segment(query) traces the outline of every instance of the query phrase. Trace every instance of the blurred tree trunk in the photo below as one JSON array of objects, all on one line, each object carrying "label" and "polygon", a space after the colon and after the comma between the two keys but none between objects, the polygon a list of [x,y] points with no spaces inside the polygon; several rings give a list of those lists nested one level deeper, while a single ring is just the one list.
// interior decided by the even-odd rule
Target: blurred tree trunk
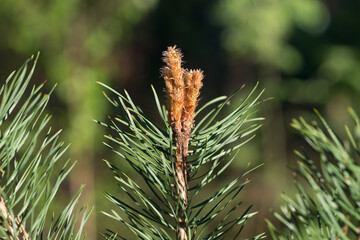
[{"label": "blurred tree trunk", "polygon": [[[84,11],[73,20],[72,25],[67,34],[64,52],[66,61],[70,70],[70,75],[66,81],[66,90],[68,110],[69,127],[68,136],[69,140],[73,143],[70,149],[72,159],[79,160],[77,166],[72,173],[70,179],[70,187],[71,195],[75,194],[79,185],[86,183],[86,185],[82,199],[83,202],[90,206],[95,206],[94,181],[94,143],[95,135],[94,125],[91,119],[95,112],[88,99],[95,95],[90,92],[91,88],[91,84],[95,84],[89,73],[88,66],[88,55],[84,45],[87,35],[87,18],[86,11]],[[95,210],[86,224],[87,239],[97,239],[97,234]]]}]

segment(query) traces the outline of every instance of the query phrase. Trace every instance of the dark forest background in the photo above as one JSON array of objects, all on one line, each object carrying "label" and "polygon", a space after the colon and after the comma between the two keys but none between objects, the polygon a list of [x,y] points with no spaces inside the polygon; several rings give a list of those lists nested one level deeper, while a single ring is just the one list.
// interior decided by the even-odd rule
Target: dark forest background
[{"label": "dark forest background", "polygon": [[[259,115],[266,117],[263,127],[255,139],[243,147],[238,158],[224,179],[238,174],[249,164],[265,164],[250,176],[252,182],[246,187],[241,196],[246,204],[250,204],[260,213],[247,223],[245,236],[266,231],[265,218],[273,219],[270,209],[280,207],[282,192],[292,193],[293,189],[290,166],[297,162],[293,150],[306,144],[289,125],[292,118],[301,115],[308,119],[313,119],[312,108],[317,108],[328,120],[334,131],[343,132],[343,125],[349,122],[347,107],[352,106],[360,112],[360,0],[172,0],[0,0],[0,79],[4,82],[9,73],[19,66],[30,56],[40,50],[41,54],[33,83],[38,84],[47,80],[46,89],[51,89],[57,82],[48,110],[54,116],[52,124],[56,129],[64,128],[66,142],[72,142],[68,157],[79,162],[63,190],[62,198],[67,198],[77,190],[80,184],[85,183],[86,187],[82,201],[96,208],[86,228],[90,239],[100,238],[97,234],[113,223],[99,211],[113,207],[102,195],[107,190],[118,191],[102,159],[117,158],[102,144],[104,129],[93,123],[92,118],[105,121],[107,116],[113,113],[101,92],[102,88],[95,81],[103,82],[117,90],[127,89],[135,102],[150,116],[156,111],[150,84],[154,85],[158,92],[162,92],[164,85],[158,69],[162,66],[161,52],[171,45],[176,45],[182,49],[187,68],[202,68],[206,75],[202,91],[200,105],[220,95],[229,95],[244,83],[249,91],[259,80],[261,88],[266,88],[265,97],[275,97],[261,106]],[[62,200],[58,198],[57,207],[61,208]],[[154,122],[160,119],[153,115]]]}]

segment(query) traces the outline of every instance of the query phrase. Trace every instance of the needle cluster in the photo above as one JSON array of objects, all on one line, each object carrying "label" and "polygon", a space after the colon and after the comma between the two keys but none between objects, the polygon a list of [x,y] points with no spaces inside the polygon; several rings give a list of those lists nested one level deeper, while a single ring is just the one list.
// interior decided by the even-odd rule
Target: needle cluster
[{"label": "needle cluster", "polygon": [[[149,239],[206,240],[222,238],[231,231],[236,240],[248,218],[256,214],[246,207],[239,215],[238,208],[242,204],[238,200],[239,194],[249,180],[240,180],[255,168],[244,171],[222,186],[214,189],[214,181],[223,174],[235,159],[239,148],[254,137],[254,133],[262,126],[257,123],[264,120],[253,115],[262,93],[254,97],[256,87],[244,98],[239,100],[232,110],[228,109],[229,102],[239,92],[241,88],[231,95],[215,98],[197,109],[200,90],[204,76],[202,70],[188,70],[182,66],[182,55],[180,50],[174,46],[166,49],[163,53],[164,68],[160,69],[165,82],[168,107],[162,106],[154,87],[153,90],[156,106],[162,121],[162,126],[155,123],[134,103],[128,92],[120,93],[108,86],[102,84],[111,94],[103,93],[109,101],[119,111],[110,124],[96,121],[115,134],[106,136],[105,145],[118,155],[119,164],[127,164],[134,172],[136,179],[130,178],[129,168],[118,167],[114,160],[106,161],[121,189],[121,196],[109,192],[106,196],[118,209],[105,214],[128,227],[138,239]],[[110,239],[126,239],[112,229],[104,235]],[[200,112],[202,117],[194,127],[194,119]],[[263,234],[259,234],[254,240],[261,238]]]}]

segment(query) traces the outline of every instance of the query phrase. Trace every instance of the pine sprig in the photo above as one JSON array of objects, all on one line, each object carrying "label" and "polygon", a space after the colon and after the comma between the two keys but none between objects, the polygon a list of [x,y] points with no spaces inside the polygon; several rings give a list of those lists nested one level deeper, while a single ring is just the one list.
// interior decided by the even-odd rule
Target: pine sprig
[{"label": "pine sprig", "polygon": [[[32,88],[28,94],[28,86],[34,71],[38,57],[32,57],[17,71],[12,73],[1,87],[0,92],[1,103],[0,108],[0,155],[1,199],[0,204],[1,212],[0,237],[6,239],[37,239],[41,238],[52,239],[83,239],[84,235],[82,232],[83,226],[89,215],[89,211],[85,208],[83,212],[79,231],[74,230],[78,215],[77,204],[82,187],[57,219],[49,215],[51,204],[61,184],[75,165],[68,160],[64,162],[63,155],[68,147],[59,140],[60,130],[54,133],[49,125],[51,116],[43,114],[52,90],[47,94],[40,93],[43,85]],[[34,65],[28,70],[31,61]],[[55,170],[62,166],[61,171]]]},{"label": "pine sprig", "polygon": [[317,158],[314,159],[304,151],[303,152],[295,151],[296,155],[302,160],[298,162],[297,174],[304,178],[306,183],[294,181],[299,193],[293,198],[283,194],[283,198],[286,204],[281,208],[281,213],[275,213],[275,215],[284,225],[288,230],[288,232],[282,233],[277,232],[274,226],[269,222],[269,228],[274,239],[286,239],[290,238],[303,239],[360,239],[360,216],[359,212],[360,192],[360,185],[359,148],[360,138],[359,131],[360,127],[359,122],[359,118],[353,110],[349,109],[350,115],[354,121],[354,128],[352,132],[348,126],[344,126],[349,139],[341,141],[316,109],[315,111],[323,126],[323,129],[316,124],[309,124],[302,117],[298,120],[293,120],[292,126],[302,134],[308,144],[317,154]]},{"label": "pine sprig", "polygon": [[[121,191],[121,196],[106,192],[106,197],[122,211],[112,210],[105,214],[127,226],[138,239],[215,239],[221,238],[238,226],[236,237],[241,232],[247,220],[255,214],[250,212],[250,207],[240,214],[235,214],[242,204],[238,199],[240,193],[249,180],[242,180],[248,173],[256,168],[246,170],[229,183],[215,190],[210,196],[204,197],[205,188],[226,170],[235,159],[239,148],[252,139],[254,133],[261,125],[257,123],[264,119],[254,116],[262,92],[256,93],[257,85],[250,93],[237,107],[223,118],[218,117],[224,114],[230,101],[239,91],[228,97],[219,97],[207,103],[196,112],[191,113],[193,107],[197,100],[185,97],[189,90],[182,87],[181,78],[182,74],[186,75],[187,71],[180,69],[181,65],[176,59],[167,59],[173,66],[169,65],[163,71],[168,91],[169,111],[160,103],[156,90],[152,87],[158,113],[162,120],[161,126],[156,124],[144,115],[143,111],[136,105],[126,91],[122,95],[104,83],[98,83],[112,94],[104,93],[109,102],[118,109],[118,115],[110,119],[109,123],[97,122],[111,130],[111,135],[107,135],[105,145],[119,155],[120,159],[134,170],[136,177],[130,176],[127,169],[121,166],[115,161],[104,161],[112,171]],[[108,239],[126,239],[122,234],[112,229],[103,235]],[[186,194],[184,199],[182,187],[184,183],[179,174],[179,169],[185,170],[186,182]],[[177,164],[179,160],[178,151],[179,145],[186,162],[180,169]],[[189,141],[189,149],[184,145],[180,145],[176,142],[183,137],[190,139],[181,141]],[[209,112],[194,126],[192,118],[204,115],[205,111]],[[172,53],[170,47],[167,54],[173,53],[176,58],[182,55],[176,50]],[[186,76],[183,81],[190,81],[191,76]],[[188,100],[191,103],[188,108],[180,106],[186,105]],[[177,100],[179,96],[184,96],[184,101]],[[198,95],[198,89],[190,94]],[[186,112],[182,115],[178,112],[182,109]],[[252,239],[261,239],[261,234]],[[179,81],[173,85],[171,81]],[[199,202],[198,194],[202,194]]]}]

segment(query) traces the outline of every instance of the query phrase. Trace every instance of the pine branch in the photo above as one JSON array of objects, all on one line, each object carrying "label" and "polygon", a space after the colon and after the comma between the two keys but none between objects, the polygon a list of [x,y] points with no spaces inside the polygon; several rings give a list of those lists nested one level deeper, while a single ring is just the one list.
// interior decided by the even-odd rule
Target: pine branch
[{"label": "pine branch", "polygon": [[[120,188],[122,195],[118,196],[106,192],[106,197],[121,210],[119,214],[115,209],[104,214],[123,224],[139,239],[179,239],[197,239],[208,240],[223,237],[238,227],[235,237],[239,235],[248,219],[257,213],[251,212],[249,206],[239,216],[237,211],[242,204],[236,201],[248,180],[240,180],[255,168],[245,170],[227,184],[214,190],[207,196],[204,190],[213,181],[225,172],[235,158],[238,149],[252,139],[255,131],[262,126],[258,122],[264,119],[254,117],[262,92],[254,97],[257,86],[245,98],[234,102],[239,104],[231,111],[225,112],[230,102],[239,91],[228,97],[219,97],[205,104],[196,112],[199,91],[202,85],[203,74],[201,70],[186,70],[181,67],[181,51],[175,47],[169,47],[163,54],[166,65],[161,71],[165,81],[168,107],[162,106],[153,87],[155,103],[162,121],[162,126],[157,125],[144,115],[143,111],[137,106],[125,90],[123,95],[105,84],[98,83],[113,94],[103,93],[109,102],[118,110],[118,114],[107,123],[94,121],[111,130],[111,135],[106,135],[105,145],[118,155],[120,160],[131,168],[136,177],[132,178],[127,168],[117,166],[114,160],[105,161]],[[108,239],[125,239],[122,234],[112,229],[102,235]],[[204,115],[194,128],[194,119],[200,112]],[[254,240],[262,238],[262,233],[253,238]],[[211,223],[217,227],[210,229]],[[197,197],[201,193],[201,198]]]},{"label": "pine branch", "polygon": [[[1,181],[0,206],[1,215],[0,234],[0,239],[46,239],[50,240],[63,239],[74,239],[79,240],[84,238],[83,227],[90,213],[86,207],[78,212],[77,207],[82,187],[62,212],[59,217],[51,216],[51,205],[56,196],[61,185],[75,165],[62,158],[68,147],[59,140],[61,130],[54,133],[48,125],[51,117],[43,113],[48,103],[51,92],[47,94],[40,93],[43,85],[28,88],[38,58],[31,57],[18,71],[12,73],[0,88],[0,96],[1,100],[0,109],[0,177]],[[75,225],[80,222],[80,229],[75,231]],[[76,220],[83,211],[82,218],[79,222]],[[28,72],[28,66],[32,63],[34,64]]]},{"label": "pine branch", "polygon": [[174,46],[163,52],[164,59],[163,60],[166,64],[162,71],[167,91],[169,119],[174,133],[174,138],[176,149],[176,163],[175,161],[176,176],[177,198],[181,200],[181,203],[178,208],[178,216],[179,226],[177,239],[182,240],[187,240],[188,232],[191,232],[188,228],[188,221],[186,215],[188,204],[188,173],[187,160],[189,143],[191,136],[191,131],[193,127],[193,121],[195,110],[197,103],[200,89],[202,85],[203,74],[201,70],[193,70],[187,71],[182,68],[181,51]]},{"label": "pine branch", "polygon": [[288,231],[277,232],[274,226],[269,222],[269,228],[274,239],[286,239],[290,238],[301,239],[338,239],[347,240],[359,238],[359,229],[360,215],[358,209],[358,203],[360,200],[360,169],[359,164],[360,150],[360,125],[358,115],[350,108],[349,112],[354,121],[354,128],[352,132],[348,126],[345,126],[345,130],[348,136],[347,140],[340,140],[317,110],[315,111],[323,126],[322,128],[315,122],[309,124],[302,117],[298,120],[293,120],[292,126],[301,133],[310,147],[314,150],[315,154],[309,155],[306,151],[301,152],[295,151],[301,160],[298,163],[298,168],[294,170],[296,174],[304,179],[304,182],[295,181],[298,193],[293,197],[282,195],[285,203],[281,209],[280,213],[275,212],[274,214]]}]

